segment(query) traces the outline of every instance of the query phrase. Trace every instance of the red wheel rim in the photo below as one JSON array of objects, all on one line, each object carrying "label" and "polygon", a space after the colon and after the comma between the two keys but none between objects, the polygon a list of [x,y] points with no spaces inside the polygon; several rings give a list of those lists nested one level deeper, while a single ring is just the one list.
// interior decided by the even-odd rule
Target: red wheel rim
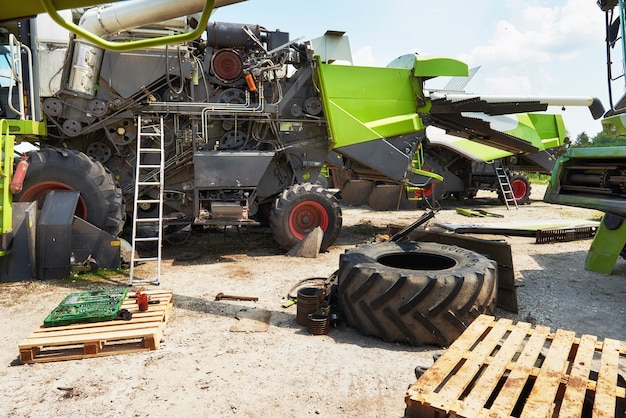
[{"label": "red wheel rim", "polygon": [[430,185],[426,185],[422,190],[422,197],[426,198],[431,196],[433,194],[435,186],[435,184],[428,184]]},{"label": "red wheel rim", "polygon": [[[74,189],[63,183],[51,181],[47,182],[40,182],[23,191],[19,199],[20,202],[31,202],[37,200],[38,202],[38,206],[41,210],[47,192],[55,190],[66,190],[73,191]],[[76,208],[75,215],[85,220],[87,219],[87,206],[82,196],[79,196],[78,202]]]},{"label": "red wheel rim", "polygon": [[289,216],[289,227],[294,236],[301,240],[309,233],[318,226],[325,232],[328,227],[329,222],[329,218],[327,213],[323,206],[319,203],[311,201],[307,201],[296,205]]},{"label": "red wheel rim", "polygon": [[520,200],[521,199],[525,196],[527,191],[527,187],[525,182],[521,180],[514,180],[512,184],[511,183],[513,194],[516,200]]}]

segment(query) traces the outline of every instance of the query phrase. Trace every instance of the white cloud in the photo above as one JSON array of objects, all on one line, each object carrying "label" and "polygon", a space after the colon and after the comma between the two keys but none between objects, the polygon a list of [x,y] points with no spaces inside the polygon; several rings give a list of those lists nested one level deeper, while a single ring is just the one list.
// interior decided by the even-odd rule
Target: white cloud
[{"label": "white cloud", "polygon": [[514,14],[508,19],[499,20],[495,24],[493,35],[489,38],[486,44],[474,47],[469,52],[460,54],[459,58],[466,61],[472,65],[479,64],[509,65],[522,63],[527,64],[539,64],[554,61],[566,62],[579,56],[581,50],[590,45],[600,45],[604,35],[601,26],[590,24],[590,17],[601,19],[602,15],[598,7],[590,1],[582,0],[570,0],[562,7],[543,7],[532,5],[526,6],[519,14]]},{"label": "white cloud", "polygon": [[532,92],[531,83],[528,77],[523,75],[514,75],[512,76],[489,76],[485,78],[485,84],[489,86],[489,89],[492,94],[505,95],[530,95]]},{"label": "white cloud", "polygon": [[375,60],[373,55],[372,46],[365,46],[356,51],[353,55],[353,61],[354,65],[365,66],[375,66]]}]

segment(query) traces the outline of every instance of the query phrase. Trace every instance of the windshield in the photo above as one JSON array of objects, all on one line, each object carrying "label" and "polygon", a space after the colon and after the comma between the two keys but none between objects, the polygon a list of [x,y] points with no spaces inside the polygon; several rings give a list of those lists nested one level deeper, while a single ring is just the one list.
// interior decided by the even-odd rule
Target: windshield
[{"label": "windshield", "polygon": [[15,80],[11,76],[12,72],[11,67],[10,50],[5,46],[0,44],[0,87],[8,87],[12,84],[15,85]]}]

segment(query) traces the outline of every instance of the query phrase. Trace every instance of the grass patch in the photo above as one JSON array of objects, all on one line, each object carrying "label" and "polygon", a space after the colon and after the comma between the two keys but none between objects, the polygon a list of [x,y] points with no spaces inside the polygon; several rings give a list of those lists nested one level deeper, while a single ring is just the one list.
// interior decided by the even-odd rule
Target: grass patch
[{"label": "grass patch", "polygon": [[523,173],[529,180],[532,184],[542,185],[546,185],[549,184],[551,177],[550,175],[537,173]]}]

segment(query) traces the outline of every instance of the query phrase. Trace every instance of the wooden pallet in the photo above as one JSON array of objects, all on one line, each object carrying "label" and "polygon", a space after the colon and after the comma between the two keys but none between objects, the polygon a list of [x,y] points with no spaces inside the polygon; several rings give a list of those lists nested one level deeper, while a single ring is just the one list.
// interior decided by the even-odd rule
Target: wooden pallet
[{"label": "wooden pallet", "polygon": [[577,339],[574,332],[561,330],[551,333],[549,327],[537,326],[532,330],[530,324],[521,322],[513,325],[511,320],[501,319],[496,322],[492,316],[480,315],[466,330],[409,389],[405,397],[407,417],[443,417],[447,414],[457,417],[585,417],[624,417],[623,408],[626,404],[626,390],[620,372],[626,365],[626,342],[609,339],[599,342],[595,336],[584,335]]},{"label": "wooden pallet", "polygon": [[173,305],[173,292],[169,290],[155,290],[146,292],[152,300],[158,300],[159,304],[150,304],[148,311],[139,312],[134,294],[130,292],[120,309],[126,309],[132,313],[132,317],[129,321],[119,320],[73,324],[59,327],[39,328],[19,345],[20,363],[36,363],[87,358],[153,350],[158,349],[161,336]]}]

